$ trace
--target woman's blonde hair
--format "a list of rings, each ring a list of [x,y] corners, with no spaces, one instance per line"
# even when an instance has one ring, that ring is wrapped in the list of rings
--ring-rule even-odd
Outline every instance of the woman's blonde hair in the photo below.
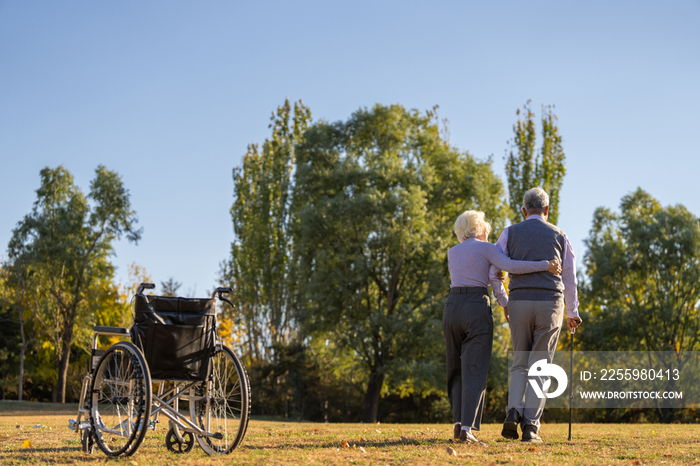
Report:
[[[484,212],[478,211],[468,210],[459,215],[455,223],[454,228],[455,233],[459,241],[462,242],[471,237],[475,237],[480,235],[483,233],[490,234],[491,230],[491,225],[486,221]]]

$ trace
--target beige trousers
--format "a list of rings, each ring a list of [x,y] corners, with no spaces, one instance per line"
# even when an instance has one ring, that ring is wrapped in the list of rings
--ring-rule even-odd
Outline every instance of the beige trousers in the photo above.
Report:
[[[546,358],[550,364],[553,360],[565,310],[565,305],[562,299],[557,301],[509,301],[508,307],[511,337],[514,352],[513,363],[510,369],[510,374],[507,412],[514,408],[521,415],[521,426],[532,425],[539,431],[540,421],[545,405],[546,399],[539,399],[528,382],[528,371],[530,366],[537,361]],[[543,378],[536,378],[541,388],[544,382]]]

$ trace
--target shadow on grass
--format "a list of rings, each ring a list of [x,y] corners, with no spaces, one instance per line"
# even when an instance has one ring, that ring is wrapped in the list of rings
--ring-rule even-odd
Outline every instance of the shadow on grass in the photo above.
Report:
[[[450,440],[441,439],[419,440],[409,439],[405,441],[401,440],[396,440],[375,442],[371,441],[359,442],[346,442],[350,445],[356,445],[356,448],[362,447],[367,448],[390,448],[400,446],[435,446],[454,445]],[[265,446],[257,446],[245,445],[239,448],[246,450],[268,450],[272,451],[281,450],[296,449],[303,450],[311,448],[331,448],[348,449],[349,447],[342,448],[342,441],[311,443],[299,443]]]
[[[0,403],[0,416],[5,415],[21,415],[26,416],[43,413],[46,415],[62,415],[70,413],[76,414],[78,410],[78,403],[64,403],[36,402],[26,401],[2,400]]]
[[[0,455],[0,464],[4,464],[6,459],[11,459],[29,462],[33,462],[38,459],[42,459],[51,454],[61,454],[65,461],[71,454],[70,461],[72,464],[87,463],[93,463],[100,458],[95,455],[87,455],[81,452],[79,448],[67,446],[65,447],[59,447],[33,448],[6,452]],[[77,456],[71,456],[77,452],[81,453]]]

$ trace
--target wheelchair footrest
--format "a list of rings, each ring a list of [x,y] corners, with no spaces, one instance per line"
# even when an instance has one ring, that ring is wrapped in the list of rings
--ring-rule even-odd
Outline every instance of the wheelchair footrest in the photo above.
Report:
[[[90,428],[90,424],[89,421],[82,421],[78,423],[73,419],[69,419],[69,426],[68,424],[69,429],[76,431],[88,429]]]

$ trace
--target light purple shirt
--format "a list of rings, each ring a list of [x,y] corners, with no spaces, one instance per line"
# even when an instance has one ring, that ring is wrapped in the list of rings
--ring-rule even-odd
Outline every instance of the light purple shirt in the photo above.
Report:
[[[501,269],[514,273],[521,274],[544,271],[548,269],[548,261],[519,261],[510,259],[505,255],[493,244],[481,241],[472,237],[453,247],[448,252],[448,264],[451,280],[451,287],[488,287],[489,269],[493,264]]]
[[[564,297],[566,306],[567,318],[579,317],[578,308],[579,304],[577,292],[577,280],[575,270],[575,256],[571,245],[566,234],[562,232],[564,236],[564,248],[562,252],[562,271],[561,276],[564,287]],[[489,271],[489,279],[496,298],[501,307],[506,307],[508,303],[508,297],[502,284],[496,275],[500,269],[492,265]],[[508,257],[508,228],[505,228],[501,234],[495,246]],[[539,219],[545,221],[543,217],[539,215],[529,215],[526,221],[532,219]]]

